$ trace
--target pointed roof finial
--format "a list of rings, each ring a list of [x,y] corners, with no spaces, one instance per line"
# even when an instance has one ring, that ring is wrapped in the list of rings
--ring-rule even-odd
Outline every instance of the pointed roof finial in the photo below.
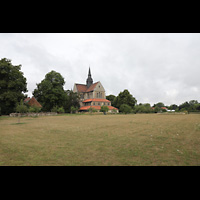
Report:
[[[90,67],[89,65],[89,69],[88,76],[91,76]]]

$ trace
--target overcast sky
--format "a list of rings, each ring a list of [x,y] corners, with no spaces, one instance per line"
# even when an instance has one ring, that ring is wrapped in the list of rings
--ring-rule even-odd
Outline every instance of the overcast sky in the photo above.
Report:
[[[94,82],[100,81],[106,90],[106,95],[112,94],[117,95],[126,88],[136,98],[138,103],[148,103],[152,104],[162,102],[166,105],[170,105],[174,103],[178,105],[186,101],[193,100],[198,100],[200,103],[200,34],[196,33],[157,33],[153,34],[147,33],[0,33],[0,59],[7,58],[12,60],[12,64],[17,65],[22,64],[21,70],[27,79],[28,96],[32,96],[33,91],[36,87],[36,83],[40,83],[44,78],[46,74],[52,70],[60,73],[65,79],[65,89],[73,89],[74,83],[81,83],[85,85],[89,67],[90,65],[92,77]]]

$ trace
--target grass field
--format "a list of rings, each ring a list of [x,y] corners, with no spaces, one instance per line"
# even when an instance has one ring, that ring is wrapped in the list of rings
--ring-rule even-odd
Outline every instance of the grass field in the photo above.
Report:
[[[19,125],[17,118],[4,117],[0,117],[0,166],[40,166],[38,165],[46,166],[50,165],[57,166],[110,166],[152,166],[159,166],[200,165],[200,114],[194,114],[177,115],[173,114],[132,114],[130,115],[73,115],[51,116],[38,117],[34,118],[30,117],[22,117]]]

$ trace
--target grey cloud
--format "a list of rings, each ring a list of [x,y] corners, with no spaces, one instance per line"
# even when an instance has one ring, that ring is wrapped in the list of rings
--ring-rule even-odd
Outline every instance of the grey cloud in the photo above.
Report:
[[[168,105],[174,103],[178,104],[187,100],[196,99],[200,101],[199,95],[200,87],[199,72],[200,56],[199,58],[200,46],[200,34],[129,34],[125,33],[107,34],[100,34],[0,34],[0,52],[1,58],[4,57],[10,58],[14,64],[22,64],[22,70],[27,78],[30,94],[35,88],[37,82],[38,84],[51,69],[60,72],[64,77],[66,82],[65,89],[72,89],[75,82],[85,83],[89,66],[90,64],[93,80],[96,81],[101,81],[105,88],[108,96],[110,94],[118,95],[119,92],[127,89],[135,96],[139,103],[143,103],[148,102],[152,104],[161,101]]]

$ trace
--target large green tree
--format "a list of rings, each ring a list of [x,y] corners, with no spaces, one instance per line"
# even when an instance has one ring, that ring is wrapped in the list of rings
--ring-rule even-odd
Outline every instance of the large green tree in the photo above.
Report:
[[[111,94],[111,95],[106,96],[106,99],[110,101],[111,101],[111,105],[115,107],[114,102],[114,101],[116,97],[116,96]]]
[[[163,107],[165,107],[164,103],[160,102],[157,103],[152,106],[155,107],[156,107],[156,106],[160,108]]]
[[[170,110],[174,110],[178,108],[179,107],[175,104],[171,104],[168,108]]]
[[[80,106],[79,103],[79,96],[76,92],[75,94],[72,90],[66,90],[65,93],[65,99],[63,103],[64,103],[63,105],[66,112],[69,113],[72,111],[74,110],[72,109],[71,111],[71,107],[76,108],[74,109],[78,110]]]
[[[190,106],[190,105],[187,101],[185,102],[180,105],[179,106],[179,110],[183,109],[188,110]]]
[[[188,103],[187,101],[183,103],[180,105],[179,106],[179,110],[184,111],[182,110],[187,110],[189,112],[197,112],[198,111],[199,113],[200,107],[200,103],[196,100],[190,100]]]
[[[21,65],[12,65],[11,60],[6,58],[4,58],[0,60],[0,104],[1,114],[8,114],[14,112],[15,110],[16,104],[21,101],[20,100],[25,98],[25,97],[24,93],[27,92],[27,84],[26,79],[21,71]]]
[[[134,98],[126,88],[124,91],[119,93],[119,94],[114,100],[114,106],[118,108],[121,108],[119,107],[123,104],[126,104],[132,108],[134,108],[134,107],[137,102],[137,99],[136,101],[135,96]]]
[[[55,107],[62,107],[65,100],[66,95],[64,90],[63,87],[65,83],[64,79],[61,75],[61,74],[52,70],[52,71],[46,74],[45,79],[40,82],[42,83],[37,84],[37,88],[33,91],[33,94],[36,98],[42,105],[43,106],[42,109],[44,111],[50,111]]]

